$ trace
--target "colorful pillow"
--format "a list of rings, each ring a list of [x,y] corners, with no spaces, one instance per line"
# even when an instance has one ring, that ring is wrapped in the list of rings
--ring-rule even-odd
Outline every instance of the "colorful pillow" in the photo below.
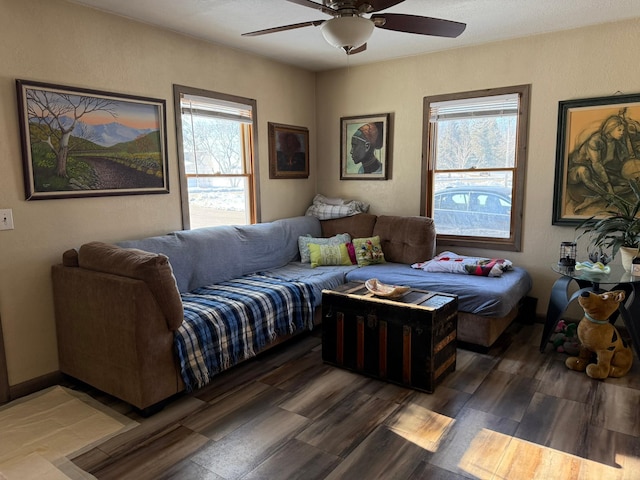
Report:
[[[309,244],[311,268],[314,268],[318,266],[329,265],[343,265],[350,266],[352,263],[345,243],[337,245],[327,245]]]
[[[332,237],[326,238],[317,238],[309,236],[300,236],[298,239],[298,243],[301,260],[302,263],[310,263],[310,257],[309,246],[310,244],[323,245],[337,245],[346,243],[351,241],[351,237],[347,232],[342,234],[338,234]]]
[[[352,242],[347,242],[349,243],[346,243],[347,250],[351,261],[353,265],[357,265],[357,260],[354,246]]]
[[[381,247],[379,236],[354,239],[353,241],[357,262],[358,265],[363,266],[375,264],[385,263],[384,254]]]

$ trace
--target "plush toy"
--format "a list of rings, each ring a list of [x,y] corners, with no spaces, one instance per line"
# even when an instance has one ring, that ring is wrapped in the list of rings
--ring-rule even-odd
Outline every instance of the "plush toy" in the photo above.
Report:
[[[553,345],[555,350],[560,353],[566,353],[570,355],[578,355],[580,344],[577,334],[577,323],[569,322],[565,322],[564,320],[560,320],[557,325],[554,333],[550,339],[550,341]]]
[[[625,298],[625,291],[618,290],[598,294],[586,291],[582,293],[578,300],[584,311],[584,316],[579,323],[577,330],[578,337],[581,343],[579,356],[566,358],[565,365],[572,370],[585,371],[589,377],[596,379],[603,379],[609,377],[622,377],[630,370],[633,360],[633,354],[630,348],[621,337],[617,329],[607,320],[618,309],[619,305]],[[597,364],[589,363],[593,352],[597,357]]]

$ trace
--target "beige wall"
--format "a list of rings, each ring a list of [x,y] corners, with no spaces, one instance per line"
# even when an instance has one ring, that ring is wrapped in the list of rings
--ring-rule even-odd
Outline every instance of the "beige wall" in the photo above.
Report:
[[[521,252],[498,252],[458,249],[459,253],[503,256],[528,269],[534,280],[533,296],[538,298],[538,313],[546,312],[550,289],[556,277],[549,267],[558,260],[560,242],[574,239],[576,233],[573,227],[552,226],[552,218],[558,101],[612,95],[619,91],[625,93],[640,93],[640,87],[635,49],[640,43],[640,20],[519,39],[477,47],[452,50],[436,54],[410,57],[394,61],[321,73],[317,81],[317,122],[320,127],[317,134],[319,166],[318,192],[331,196],[342,196],[370,202],[372,214],[419,214],[423,96],[523,84],[532,84],[529,142],[524,219],[523,247]],[[391,112],[394,117],[392,164],[394,177],[388,181],[339,181],[339,117]],[[579,242],[578,253],[585,259],[586,247]]]
[[[309,72],[137,23],[58,0],[0,0],[0,208],[13,208],[15,231],[0,231],[0,316],[4,333],[10,385],[14,385],[57,370],[57,351],[49,266],[60,261],[62,251],[92,240],[114,241],[162,233],[181,228],[180,200],[172,93],[174,83],[257,99],[262,221],[302,214],[315,193],[316,171],[314,155],[311,159],[311,174],[308,180],[268,180],[267,121],[309,127],[311,149],[315,144],[315,75]],[[167,100],[167,132],[171,194],[74,199],[25,201],[15,86],[16,78],[163,99]]]

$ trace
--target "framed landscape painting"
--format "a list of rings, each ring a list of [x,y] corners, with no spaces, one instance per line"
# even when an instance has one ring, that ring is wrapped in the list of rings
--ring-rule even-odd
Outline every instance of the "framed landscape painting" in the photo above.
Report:
[[[168,193],[165,101],[156,99],[103,92],[20,80],[16,80],[24,170],[25,195],[27,200],[116,195]]]
[[[559,102],[553,218],[553,225],[578,225],[588,218],[604,216],[607,206],[602,194],[606,192],[615,193],[623,197],[634,198],[629,183],[630,179],[640,179],[640,94],[632,94],[563,101]]]
[[[270,178],[277,179],[308,178],[309,174],[309,132],[307,128],[268,122],[269,146],[269,167]]]
[[[390,113],[364,116],[345,117],[341,118],[341,165],[340,180],[385,180],[389,179],[390,165],[389,145],[390,133]]]

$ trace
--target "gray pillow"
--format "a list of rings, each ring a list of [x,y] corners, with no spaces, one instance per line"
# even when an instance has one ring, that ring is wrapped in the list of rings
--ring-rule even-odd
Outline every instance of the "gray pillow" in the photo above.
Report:
[[[300,236],[298,239],[298,245],[302,264],[303,263],[310,263],[310,253],[308,245],[311,243],[319,245],[337,245],[351,242],[351,236],[347,233],[343,233],[327,238],[317,238],[309,236]]]

